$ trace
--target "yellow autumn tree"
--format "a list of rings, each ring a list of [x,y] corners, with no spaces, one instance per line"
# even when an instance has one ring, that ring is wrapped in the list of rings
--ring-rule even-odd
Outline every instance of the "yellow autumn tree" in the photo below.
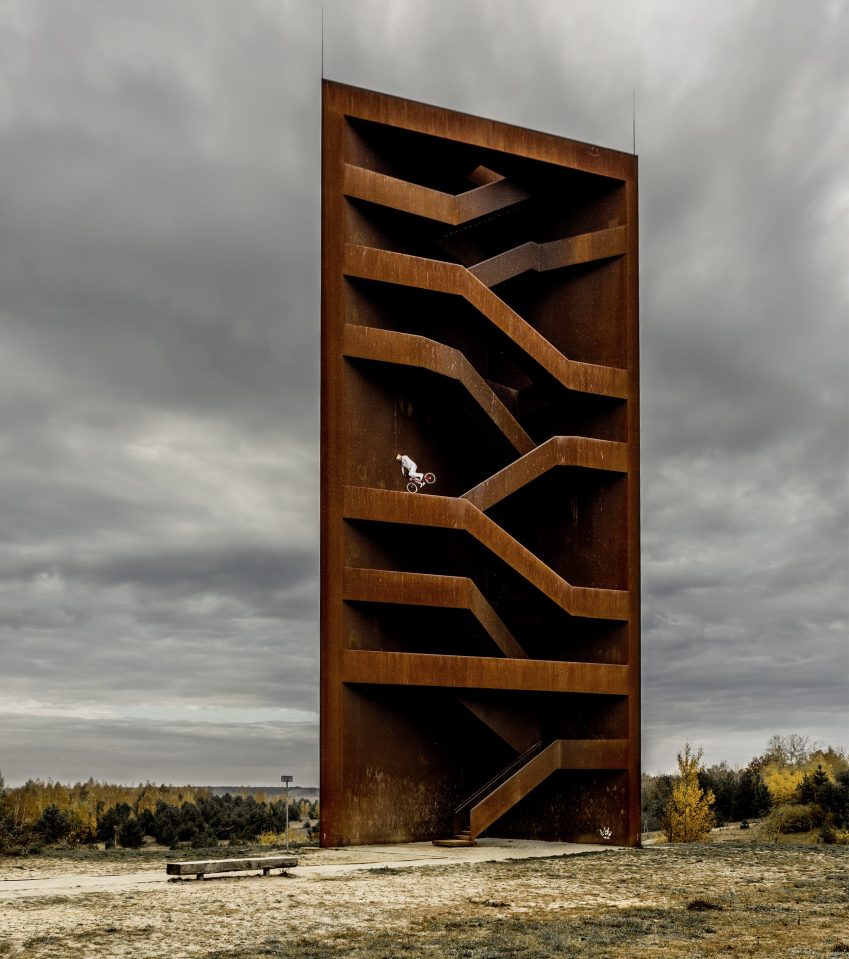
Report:
[[[694,750],[690,743],[686,743],[683,753],[678,753],[677,758],[679,777],[673,788],[662,818],[662,826],[668,842],[675,843],[704,841],[715,823],[712,807],[715,801],[715,796],[711,790],[703,791],[699,783],[698,775],[701,768],[702,748]]]
[[[806,774],[812,776],[819,766],[833,783],[839,774],[849,768],[844,751],[829,748],[825,750],[821,749],[808,753],[806,758],[797,762],[787,761],[783,763],[776,760],[768,762],[762,767],[761,776],[769,791],[774,807],[794,802],[799,788]]]
[[[779,765],[774,763],[770,763],[762,768],[761,776],[769,791],[774,807],[791,802],[794,799],[796,792],[804,777],[805,769]]]

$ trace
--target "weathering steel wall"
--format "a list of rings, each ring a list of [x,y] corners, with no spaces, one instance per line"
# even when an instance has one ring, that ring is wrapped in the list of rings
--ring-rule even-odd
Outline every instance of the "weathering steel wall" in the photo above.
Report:
[[[493,834],[572,840],[639,843],[639,464],[636,157],[325,81],[323,127],[322,379],[322,844],[335,845]],[[418,493],[407,493],[395,455],[405,452],[438,480]]]

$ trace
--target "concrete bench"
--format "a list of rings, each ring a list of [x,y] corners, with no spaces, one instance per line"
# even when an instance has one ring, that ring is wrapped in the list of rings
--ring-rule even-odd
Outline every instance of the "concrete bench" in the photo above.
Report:
[[[166,871],[168,876],[189,876],[193,875],[200,880],[207,874],[228,872],[262,870],[263,875],[269,875],[271,870],[279,868],[283,873],[289,868],[298,866],[298,858],[288,856],[272,856],[268,857],[201,861],[174,862],[166,864]]]

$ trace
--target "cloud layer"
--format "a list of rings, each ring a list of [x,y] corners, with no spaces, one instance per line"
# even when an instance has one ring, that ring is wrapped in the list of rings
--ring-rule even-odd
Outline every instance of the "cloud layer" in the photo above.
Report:
[[[251,0],[241,3],[0,0],[0,503],[0,620],[2,659],[0,768],[11,782],[30,776],[273,783],[285,764],[304,784],[317,782],[320,10],[316,4]],[[335,79],[630,151],[634,92],[641,177],[643,428],[644,747],[646,768],[669,767],[685,737],[705,744],[708,760],[746,761],[773,732],[797,732],[844,744],[847,713],[847,373],[849,76],[841,40],[849,31],[849,5],[764,3],[579,2],[337,2],[325,3],[324,72]]]

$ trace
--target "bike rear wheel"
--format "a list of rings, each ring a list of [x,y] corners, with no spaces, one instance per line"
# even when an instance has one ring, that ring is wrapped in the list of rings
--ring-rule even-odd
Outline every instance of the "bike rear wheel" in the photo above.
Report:
[[[434,473],[425,473],[423,479],[426,484],[432,484],[436,482],[436,477]]]

